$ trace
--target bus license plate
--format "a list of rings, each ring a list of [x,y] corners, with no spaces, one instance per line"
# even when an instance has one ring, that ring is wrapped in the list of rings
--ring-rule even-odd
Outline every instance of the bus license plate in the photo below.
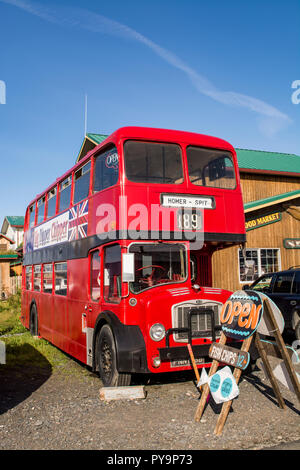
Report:
[[[187,359],[185,360],[175,360],[170,362],[170,366],[171,368],[180,367],[185,367],[189,366],[192,367],[191,361]],[[206,361],[203,360],[206,358],[195,358],[195,363],[198,364],[202,364]]]

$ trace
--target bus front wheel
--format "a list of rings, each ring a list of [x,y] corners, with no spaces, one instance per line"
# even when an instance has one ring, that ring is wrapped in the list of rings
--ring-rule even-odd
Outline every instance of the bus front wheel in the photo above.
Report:
[[[119,373],[117,369],[117,363],[116,348],[113,333],[109,325],[105,324],[101,329],[98,338],[99,370],[99,374],[104,386],[105,387],[126,386],[130,385],[131,379],[131,374]]]

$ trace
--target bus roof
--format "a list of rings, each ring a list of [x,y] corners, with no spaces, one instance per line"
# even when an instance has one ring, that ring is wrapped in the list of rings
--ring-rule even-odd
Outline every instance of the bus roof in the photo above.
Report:
[[[234,147],[228,142],[219,138],[193,132],[156,128],[133,126],[126,126],[118,129],[111,134],[102,142],[90,151],[72,167],[59,177],[48,187],[31,200],[27,207],[30,207],[35,201],[41,197],[55,186],[59,180],[63,180],[73,171],[80,167],[89,159],[91,155],[97,152],[101,148],[112,142],[117,142],[121,139],[137,139],[153,141],[181,143],[225,150],[229,151],[235,155],[236,155]]]

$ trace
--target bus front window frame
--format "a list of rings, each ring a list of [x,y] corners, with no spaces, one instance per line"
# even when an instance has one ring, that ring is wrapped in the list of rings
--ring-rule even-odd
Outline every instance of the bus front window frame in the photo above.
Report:
[[[163,244],[164,248],[166,245],[171,246],[179,246],[183,248],[184,258],[184,272],[185,276],[182,277],[180,274],[181,279],[179,280],[174,279],[170,279],[166,282],[161,282],[159,281],[153,285],[149,285],[139,290],[135,290],[133,284],[137,283],[137,277],[134,282],[129,282],[129,290],[131,294],[137,295],[150,289],[156,288],[160,286],[172,285],[177,284],[182,284],[186,282],[189,278],[188,252],[188,247],[186,243],[182,242],[174,242],[174,243],[167,241],[159,242],[153,241],[145,242],[141,241],[139,242],[135,242],[131,243],[128,247],[128,253],[133,253],[130,251],[133,246],[137,245],[162,247]],[[156,265],[149,265],[148,267],[153,266],[159,266],[160,263]],[[135,278],[136,276],[137,270],[135,267]],[[135,266],[136,264],[136,255],[135,257]],[[143,269],[147,268],[147,266],[144,266]],[[134,253],[135,255],[138,253]]]

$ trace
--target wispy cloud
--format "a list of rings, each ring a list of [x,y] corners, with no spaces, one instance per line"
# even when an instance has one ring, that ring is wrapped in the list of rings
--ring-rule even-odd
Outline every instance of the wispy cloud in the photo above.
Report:
[[[257,98],[233,91],[224,91],[216,87],[205,77],[186,64],[178,57],[173,53],[157,44],[148,38],[131,28],[125,25],[98,14],[85,9],[60,6],[50,8],[40,4],[21,0],[0,0],[0,2],[8,4],[19,8],[46,21],[54,23],[61,26],[82,29],[97,33],[105,34],[136,41],[146,46],[170,65],[184,73],[199,92],[224,105],[244,108],[256,114],[259,119],[259,128],[265,134],[271,136],[287,124],[291,122],[290,118],[275,107]]]

